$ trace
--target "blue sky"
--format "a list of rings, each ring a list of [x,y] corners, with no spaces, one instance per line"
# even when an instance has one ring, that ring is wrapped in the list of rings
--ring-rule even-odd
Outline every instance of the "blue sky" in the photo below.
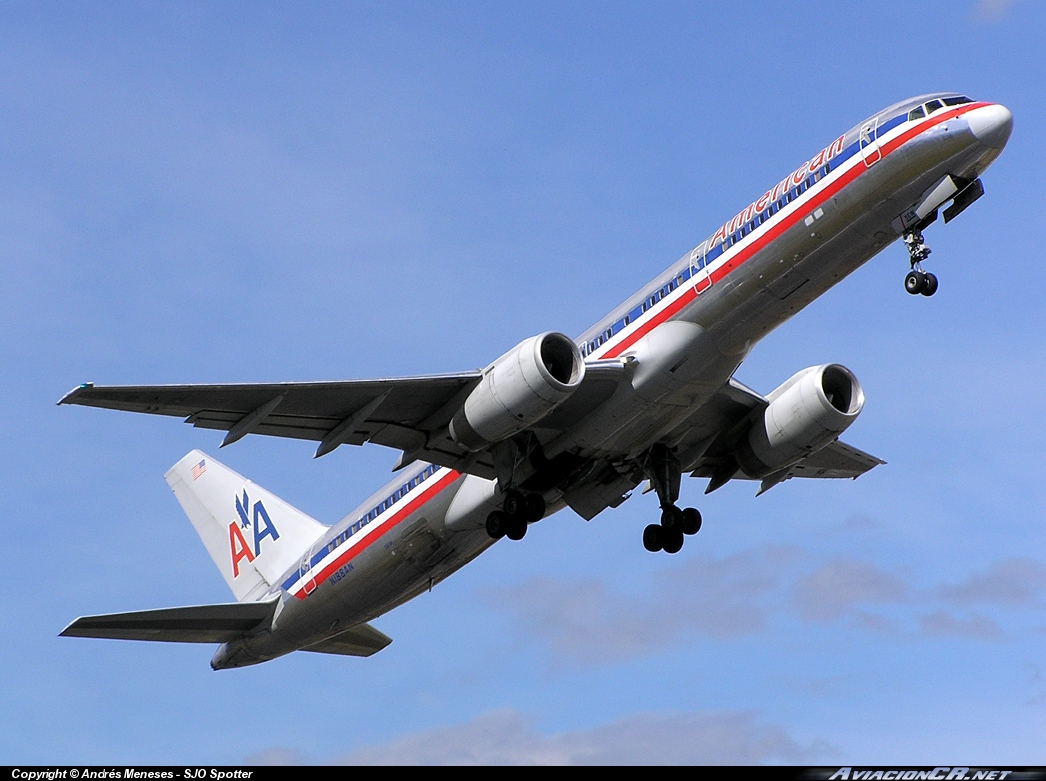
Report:
[[[671,3],[193,4],[5,4],[0,10],[0,328],[3,531],[0,763],[233,763],[255,761],[1046,763],[1046,586],[1044,365],[1041,189],[1045,12],[1038,2],[755,3],[713,10]],[[484,365],[526,336],[552,329],[576,335],[845,129],[897,99],[938,89],[1005,103],[1016,116],[1011,144],[983,179],[988,195],[955,222],[926,232],[942,287],[933,300],[904,294],[905,251],[894,245],[757,345],[737,376],[765,393],[805,366],[838,360],[860,377],[869,401],[845,439],[889,462],[856,482],[790,482],[757,499],[746,482],[703,497],[704,480],[684,483],[683,499],[705,513],[705,529],[675,557],[645,553],[639,538],[657,503],[641,495],[587,523],[566,511],[541,523],[520,544],[502,543],[429,593],[375,622],[395,643],[369,660],[298,654],[243,671],[211,672],[211,648],[57,638],[76,615],[229,600],[227,589],[161,476],[192,447],[214,454],[222,436],[168,420],[53,405],[74,384],[308,380],[455,371]],[[314,461],[310,443],[248,438],[220,453],[221,460],[328,524],[386,480],[396,452],[346,448]]]

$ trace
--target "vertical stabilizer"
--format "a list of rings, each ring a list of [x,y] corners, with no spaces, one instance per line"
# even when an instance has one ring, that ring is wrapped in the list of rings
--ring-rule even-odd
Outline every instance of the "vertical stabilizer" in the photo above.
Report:
[[[165,478],[238,601],[253,601],[262,598],[285,572],[296,564],[327,527],[198,450],[193,450],[170,469]]]

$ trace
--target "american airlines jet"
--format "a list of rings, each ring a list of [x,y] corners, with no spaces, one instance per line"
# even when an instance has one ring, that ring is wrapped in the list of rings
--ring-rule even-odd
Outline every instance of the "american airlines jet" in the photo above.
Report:
[[[530,524],[566,507],[587,520],[624,502],[641,483],[657,493],[661,517],[641,534],[647,551],[675,553],[702,525],[699,511],[677,506],[682,474],[708,479],[706,494],[734,479],[759,481],[759,494],[791,478],[854,478],[884,462],[838,440],[864,408],[864,391],[853,373],[837,363],[808,367],[764,397],[731,377],[757,341],[900,237],[911,261],[903,286],[912,295],[933,296],[938,278],[923,267],[929,254],[922,232],[939,218],[947,224],[984,194],[980,177],[1005,146],[1013,125],[1008,109],[950,92],[915,97],[888,107],[837,137],[772,186],[577,339],[549,331],[526,339],[482,370],[434,376],[308,383],[110,387],[81,384],[59,403],[182,417],[196,427],[227,431],[222,446],[252,434],[315,440],[317,458],[345,444],[377,443],[401,451],[393,479],[335,525],[325,526],[199,451],[190,452],[165,476],[238,602],[78,618],[62,632],[68,636],[221,644],[211,663],[214,670],[252,665],[298,650],[359,656],[373,655],[392,641],[367,623],[439,582],[501,539],[520,540]]]

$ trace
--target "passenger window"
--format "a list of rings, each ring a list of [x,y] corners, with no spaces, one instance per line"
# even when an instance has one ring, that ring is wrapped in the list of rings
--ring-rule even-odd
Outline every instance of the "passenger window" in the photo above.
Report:
[[[909,121],[921,118],[925,116],[925,110],[920,106],[910,111],[908,117]]]
[[[928,116],[937,110],[942,108],[941,102],[937,100],[933,100],[924,105]]]

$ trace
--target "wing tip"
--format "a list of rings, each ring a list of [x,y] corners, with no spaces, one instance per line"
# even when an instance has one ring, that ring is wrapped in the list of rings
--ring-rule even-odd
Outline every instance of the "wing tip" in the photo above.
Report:
[[[85,618],[81,616],[69,623],[58,635],[60,637],[74,637],[79,636],[76,631],[78,627],[76,626]]]
[[[82,383],[67,393],[57,402],[57,405],[70,404],[75,403],[76,398],[82,391],[93,389],[95,384],[91,382],[85,382],[87,383]]]

